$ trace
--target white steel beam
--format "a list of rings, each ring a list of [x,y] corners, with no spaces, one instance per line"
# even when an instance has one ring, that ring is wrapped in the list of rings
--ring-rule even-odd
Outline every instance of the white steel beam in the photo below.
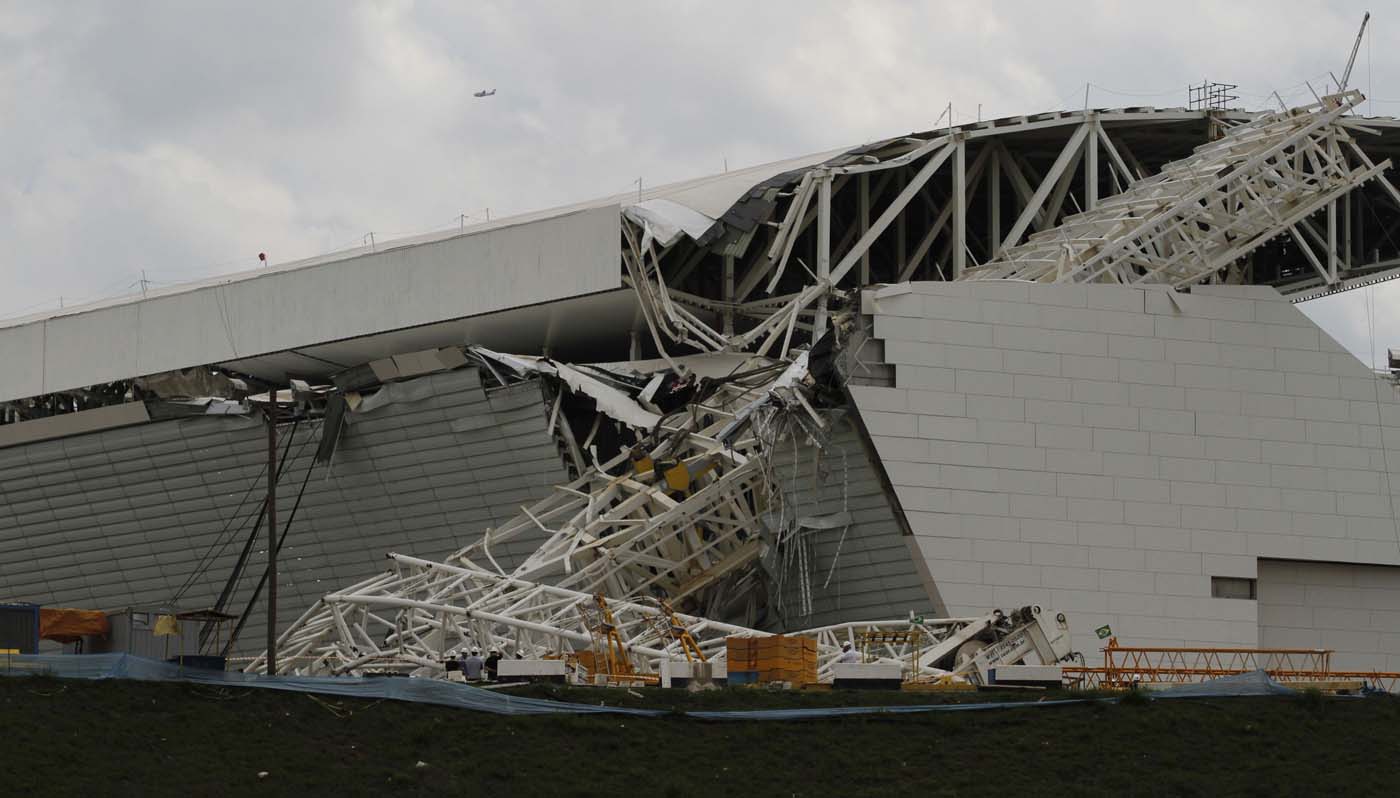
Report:
[[[1092,210],[1097,207],[1099,196],[1098,192],[1099,174],[1098,139],[1099,124],[1096,117],[1088,123],[1092,128],[1092,133],[1086,138],[1085,149],[1086,154],[1084,179],[1085,185],[1085,203],[1084,210]]]
[[[965,153],[966,147],[966,139],[961,136],[956,139],[953,170],[953,231],[954,235],[952,265],[952,278],[956,280],[966,267],[966,258],[967,216],[966,212],[968,183],[966,173]]]
[[[998,257],[1001,251],[1001,154],[999,149],[988,147],[991,159],[987,177],[988,193],[989,237],[992,259]]]
[[[1034,219],[1055,187],[1057,182],[1079,150],[1086,136],[1088,127],[1081,124],[1068,140],[1054,163],[1032,196],[1019,217],[1001,243],[1003,249],[1010,248],[1016,244]]]
[[[945,145],[928,158],[924,165],[914,177],[892,201],[850,250],[833,269],[827,287],[838,284],[858,261],[860,257],[889,226],[892,221],[901,213],[908,203],[952,154],[954,147]]]
[[[828,173],[821,176],[818,183],[817,281],[826,282],[830,277],[831,254],[831,204],[832,176]],[[828,296],[824,293],[818,300],[817,312],[813,327],[813,340],[820,338],[826,329]]]
[[[859,229],[860,235],[864,236],[868,232],[870,224],[870,204],[871,200],[868,174],[860,174],[859,179],[859,195],[858,199]],[[870,257],[868,247],[860,256],[860,262],[859,285],[865,286],[870,284]]]

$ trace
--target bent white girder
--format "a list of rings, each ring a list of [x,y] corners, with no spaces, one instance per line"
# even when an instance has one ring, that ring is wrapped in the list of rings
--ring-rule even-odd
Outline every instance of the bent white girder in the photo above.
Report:
[[[807,374],[805,353],[779,372],[776,365],[758,386],[728,381],[714,395],[658,420],[652,430],[637,430],[652,437],[644,451],[624,452],[611,460],[586,469],[580,478],[561,486],[496,530],[488,529],[481,539],[449,557],[449,562],[505,575],[490,552],[493,546],[528,533],[544,532],[548,539],[509,575],[517,579],[621,598],[661,595],[682,608],[701,609],[710,605],[709,589],[756,560],[762,548],[759,516],[782,502],[768,473],[767,457],[778,440],[790,435],[822,435],[823,418],[811,411],[800,384]]]
[[[1045,282],[1157,283],[1183,287],[1208,280],[1270,239],[1287,234],[1298,236],[1297,225],[1333,200],[1383,172],[1389,161],[1374,164],[1360,157],[1341,119],[1363,97],[1355,91],[1330,96],[1317,104],[1263,116],[1227,129],[1220,139],[1197,148],[1190,157],[1165,165],[1159,174],[1134,182],[1121,194],[1098,202],[1094,209],[1068,217],[1060,226],[1032,235],[1025,243],[1006,249],[997,260],[965,271],[962,280],[1012,279]],[[1332,283],[1337,280],[1305,248],[1319,272]]]
[[[509,644],[530,656],[565,655],[595,646],[595,635],[580,604],[606,595],[636,672],[653,673],[660,660],[685,658],[674,639],[657,636],[655,599],[669,599],[707,657],[721,656],[724,636],[765,633],[704,618],[718,613],[727,586],[749,570],[767,545],[763,517],[782,505],[767,459],[779,441],[801,434],[820,443],[828,423],[807,394],[806,355],[789,349],[799,325],[820,339],[828,321],[828,299],[901,210],[947,161],[963,173],[963,138],[952,134],[917,143],[902,159],[921,168],[834,264],[830,240],[819,241],[815,281],[797,293],[750,304],[768,316],[741,334],[721,334],[678,303],[699,298],[671,294],[650,227],[625,227],[624,262],[657,348],[677,376],[685,371],[666,351],[667,340],[707,351],[759,349],[754,379],[720,380],[717,388],[669,414],[650,404],[649,395],[595,367],[589,372],[552,361],[473,350],[475,354],[515,371],[550,375],[571,392],[588,394],[601,416],[634,432],[643,443],[607,462],[584,468],[577,441],[568,440],[582,475],[441,563],[392,554],[395,570],[326,597],[282,636],[287,669],[305,673],[345,673],[380,668],[424,674],[440,672],[442,654],[460,646]],[[1343,117],[1362,97],[1349,91],[1306,107],[1255,118],[1227,129],[1222,137],[1104,200],[1091,193],[1090,209],[1016,243],[1037,217],[1044,228],[1056,210],[1035,215],[1048,198],[1057,209],[1064,197],[1045,180],[1009,232],[996,261],[954,272],[954,279],[1150,283],[1183,287],[1215,278],[1263,243],[1284,234],[1301,240],[1308,216],[1385,170],[1390,162],[1372,163],[1351,139]],[[821,234],[829,239],[831,182],[892,164],[816,167],[807,173],[768,250],[769,267],[754,273],[729,296],[740,299],[768,273],[787,269],[794,235],[815,213]],[[928,624],[928,649],[917,664],[919,673],[943,673],[934,666],[983,631],[1001,629],[999,616],[949,620]],[[508,575],[498,566],[490,548],[526,533],[544,532],[547,541]],[[825,668],[842,635],[851,640],[858,629],[909,628],[909,622],[879,622],[813,629]],[[1070,138],[1050,177],[1070,169],[1078,147],[1102,132],[1085,128]],[[911,652],[890,650],[880,656],[904,662]],[[740,306],[732,301],[706,309],[732,313]],[[1333,272],[1313,257],[1313,266],[1333,283]]]
[[[390,553],[393,569],[346,589],[325,596],[279,638],[279,674],[338,675],[388,671],[420,676],[441,676],[445,655],[474,647],[484,651],[495,647],[510,656],[569,658],[596,646],[588,619],[595,595],[554,585],[535,583],[477,569]],[[659,601],[608,599],[607,603],[635,674],[656,674],[662,661],[687,661],[677,637],[658,631]],[[767,636],[771,633],[677,612],[674,618],[693,637],[708,662],[724,662],[729,636]],[[839,624],[796,633],[818,639],[818,675],[829,675],[830,665],[841,652],[840,642],[854,642],[863,631],[912,628],[909,619]],[[931,641],[950,639],[963,629],[984,630],[993,616],[982,618],[933,619],[917,624]],[[880,652],[877,661],[898,663],[910,671],[912,658],[909,648],[892,646]],[[948,673],[924,661],[918,675],[932,677]],[[266,659],[259,656],[247,670],[265,673]]]

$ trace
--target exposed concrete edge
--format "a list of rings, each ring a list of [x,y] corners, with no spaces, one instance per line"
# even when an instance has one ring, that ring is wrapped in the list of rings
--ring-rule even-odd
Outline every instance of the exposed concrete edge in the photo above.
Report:
[[[0,448],[83,434],[118,427],[144,423],[151,420],[145,403],[137,401],[113,405],[0,426]]]

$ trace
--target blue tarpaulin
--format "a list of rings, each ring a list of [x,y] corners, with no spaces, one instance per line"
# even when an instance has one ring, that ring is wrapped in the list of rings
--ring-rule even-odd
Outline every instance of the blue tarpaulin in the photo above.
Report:
[[[522,698],[470,685],[428,678],[386,677],[270,677],[247,673],[198,669],[119,653],[84,655],[0,655],[0,676],[44,675],[80,679],[126,679],[279,690],[364,699],[392,699],[507,715],[607,713],[646,717],[677,714],[668,710],[599,706],[542,699]],[[1051,700],[791,709],[692,711],[678,713],[698,720],[791,720],[826,719],[857,715],[976,711],[1035,707],[1046,708],[1097,702],[1117,702],[1117,697]],[[1295,691],[1276,683],[1261,671],[1153,692],[1152,697],[1171,698],[1291,694]]]
[[[95,679],[126,679],[268,689],[338,696],[349,698],[402,700],[502,714],[598,713],[602,712],[643,716],[666,714],[662,711],[599,706],[517,697],[464,684],[434,679],[395,677],[323,677],[265,676],[240,672],[220,671],[186,667],[120,653],[83,655],[19,655],[0,658],[0,675],[46,675],[64,678]]]

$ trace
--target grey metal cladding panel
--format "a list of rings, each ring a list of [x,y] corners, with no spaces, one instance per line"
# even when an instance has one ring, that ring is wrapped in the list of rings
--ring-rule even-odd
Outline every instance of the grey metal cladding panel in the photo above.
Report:
[[[840,421],[826,452],[822,454],[814,475],[814,447],[800,446],[795,456],[790,446],[779,447],[774,456],[774,468],[788,503],[788,513],[801,516],[839,512],[844,508],[853,515],[853,523],[842,540],[841,530],[820,530],[810,533],[814,542],[808,576],[812,600],[812,615],[798,617],[800,581],[795,573],[789,572],[781,599],[787,613],[783,624],[788,630],[852,620],[903,617],[911,610],[925,611],[933,607],[897,522],[857,436],[847,421]],[[770,611],[769,624],[777,627],[779,621]]]
[[[323,471],[313,477],[312,482],[321,480],[334,485],[340,490],[349,494],[382,485],[382,479],[378,470],[372,467],[362,467],[358,466],[351,468],[340,462],[332,462],[329,472]]]
[[[459,390],[444,389],[425,400],[423,404],[432,408],[447,411],[473,407],[479,407],[474,412],[489,412],[490,408],[488,396],[480,387],[478,378],[478,384],[474,387],[465,387]]]
[[[469,438],[465,436],[458,436],[459,446],[459,451],[469,458],[474,458],[515,449],[518,445],[518,439],[499,437],[493,437],[489,439]],[[556,453],[555,460],[559,459]]]
[[[0,496],[7,501],[20,502],[44,499],[47,493],[42,487],[26,480],[19,474],[7,476],[0,474],[0,485],[4,486],[0,491]],[[0,512],[4,511],[5,504],[0,502]]]
[[[420,463],[419,468],[427,485],[444,484],[456,479],[460,473],[465,472],[471,465],[466,458],[454,456],[444,456],[438,459],[428,460]],[[453,455],[458,454],[454,450]]]
[[[249,420],[200,417],[96,433],[82,447],[26,446],[5,452],[15,478],[0,482],[0,518],[14,516],[14,523],[0,523],[0,551],[18,553],[0,560],[0,590],[22,592],[14,598],[112,608],[143,598],[166,600],[212,548],[219,552],[201,581],[185,593],[184,603],[211,603],[248,536],[260,500],[265,441],[263,427]],[[363,434],[364,424],[357,424],[338,451],[329,476],[320,467],[312,473],[302,505],[288,537],[280,624],[290,623],[320,594],[381,571],[390,548],[430,557],[443,557],[514,515],[518,506],[538,500],[567,477],[545,426],[537,385],[487,403],[481,395],[392,404],[383,409],[388,421],[411,420],[411,425],[384,423],[385,434]],[[514,405],[516,398],[529,409],[505,436],[499,419],[489,418],[490,440],[450,433],[447,419],[452,414]],[[319,428],[302,426],[297,432],[278,507],[285,519],[313,452],[302,443],[319,440]],[[543,539],[533,535],[492,550],[505,567],[512,567]],[[262,567],[257,555],[228,609],[241,612]],[[261,648],[263,621],[255,616],[244,630],[241,651]],[[38,449],[50,479],[32,479],[30,449]],[[482,453],[510,453],[502,462],[475,462]],[[11,496],[20,497],[29,513],[15,514]],[[414,405],[435,406],[426,413]]]
[[[100,435],[82,434],[60,439],[66,457],[71,460],[89,456],[102,461],[106,461],[108,450]]]
[[[454,370],[434,373],[423,378],[432,388],[432,396],[443,396],[464,393],[477,397],[481,397],[485,394],[482,388],[481,376],[478,369],[473,366]]]
[[[499,412],[515,408],[526,407],[533,407],[543,412],[544,408],[544,396],[539,381],[532,380],[527,382],[519,383],[506,387],[493,389],[486,393],[486,398],[494,411]]]
[[[44,471],[36,468],[27,473],[24,478],[32,484],[47,488],[61,485],[70,479],[66,471],[61,463],[50,463],[51,469]]]
[[[451,437],[450,420],[439,411],[434,411],[434,415],[430,418],[425,414],[416,414],[413,418],[406,419],[407,424],[401,431],[402,445],[413,446],[420,445],[420,442],[427,441],[441,437]]]
[[[547,423],[547,414],[540,402],[536,400],[535,402],[525,405],[506,406],[508,407],[493,410],[493,416],[498,419],[504,424],[523,424],[527,423],[537,425],[543,422]]]
[[[347,441],[352,437],[361,437],[370,438],[375,435],[392,434],[400,432],[405,424],[403,414],[395,414],[386,409],[380,409],[368,414],[358,413],[347,416],[347,423],[343,435]]]
[[[23,518],[31,515],[48,514],[52,507],[49,499],[46,497],[36,498],[15,502],[9,505],[12,514],[18,518]]]
[[[94,504],[111,501],[121,500],[124,504],[127,495],[124,489],[115,484],[107,484],[106,479],[86,481],[80,486],[87,500]],[[167,488],[171,487],[168,483]]]
[[[0,448],[0,477],[5,477],[15,473],[22,473],[29,465],[29,459],[24,447],[8,447]]]
[[[393,452],[376,453],[375,460],[375,466],[379,473],[385,475],[393,475],[395,481],[402,481],[406,479],[422,480],[423,474],[419,464],[425,456],[432,456],[433,448],[426,451],[415,450],[411,445],[400,448],[395,446]]]
[[[66,465],[68,458],[62,439],[56,439],[24,445],[30,468],[41,471],[54,467],[62,468]]]

